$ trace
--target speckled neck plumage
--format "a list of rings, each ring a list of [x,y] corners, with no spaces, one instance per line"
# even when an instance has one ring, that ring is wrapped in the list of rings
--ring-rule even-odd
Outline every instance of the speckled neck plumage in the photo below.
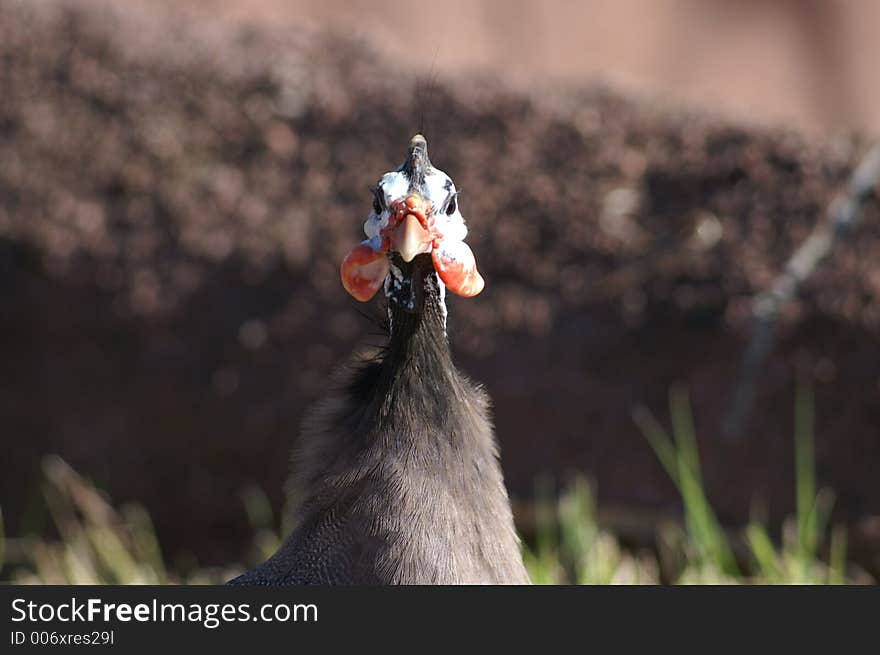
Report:
[[[392,257],[390,278],[386,283],[386,292],[389,322],[391,336],[388,348],[398,348],[411,339],[415,331],[424,331],[435,337],[442,337],[443,344],[446,344],[446,327],[447,315],[445,287],[435,272],[429,255],[420,255],[409,263],[405,263],[397,256]]]

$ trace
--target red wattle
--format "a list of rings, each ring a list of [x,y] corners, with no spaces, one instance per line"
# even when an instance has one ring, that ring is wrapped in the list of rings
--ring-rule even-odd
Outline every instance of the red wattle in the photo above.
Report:
[[[462,241],[440,241],[432,252],[432,261],[439,276],[449,290],[464,297],[472,297],[478,294],[483,290],[485,283],[477,269],[474,255],[469,246]]]
[[[340,270],[342,283],[347,292],[361,302],[369,301],[382,286],[389,271],[389,265],[386,254],[381,250],[377,251],[371,246],[369,241],[364,241],[352,250],[343,261]]]

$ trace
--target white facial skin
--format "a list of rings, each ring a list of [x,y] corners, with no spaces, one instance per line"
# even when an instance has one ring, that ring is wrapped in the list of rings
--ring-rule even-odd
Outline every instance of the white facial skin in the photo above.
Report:
[[[468,233],[456,199],[454,200],[455,208],[451,214],[446,213],[450,203],[455,196],[456,192],[454,184],[449,176],[439,169],[432,168],[426,173],[424,189],[425,195],[434,209],[434,224],[445,240],[462,241]],[[378,245],[381,230],[387,227],[392,203],[397,200],[403,200],[408,195],[409,181],[402,169],[384,174],[377,185],[377,195],[381,195],[384,200],[382,212],[372,212],[364,225],[364,230],[367,237]]]

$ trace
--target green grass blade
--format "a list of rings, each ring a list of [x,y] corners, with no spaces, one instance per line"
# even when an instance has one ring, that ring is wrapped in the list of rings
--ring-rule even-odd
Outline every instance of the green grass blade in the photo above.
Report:
[[[802,382],[797,388],[795,407],[795,462],[796,484],[796,511],[798,531],[797,555],[803,567],[814,559],[819,538],[817,509],[816,504],[815,456],[813,426],[814,418],[813,394],[811,389]]]
[[[700,567],[711,566],[727,576],[739,575],[735,557],[726,536],[712,509],[704,490],[700,468],[697,443],[690,405],[684,388],[674,388],[670,393],[670,410],[674,431],[672,440],[648,410],[640,406],[633,411],[633,418],[651,446],[662,465],[678,488],[684,508],[686,526],[689,542],[698,555]]]
[[[845,527],[841,525],[837,525],[832,529],[830,546],[828,583],[836,585],[846,583],[846,563],[847,535]]]
[[[684,387],[676,385],[670,389],[670,411],[673,428],[673,434],[682,463],[688,467],[696,478],[701,488],[702,485],[700,466],[696,435],[692,411],[688,395]]]
[[[757,523],[750,523],[746,530],[746,537],[752,554],[757,564],[759,578],[762,582],[769,583],[779,582],[783,579],[784,575],[775,547],[764,526]]]
[[[674,444],[660,424],[646,407],[639,405],[632,410],[632,418],[643,434],[666,472],[676,486],[680,487],[678,458]]]

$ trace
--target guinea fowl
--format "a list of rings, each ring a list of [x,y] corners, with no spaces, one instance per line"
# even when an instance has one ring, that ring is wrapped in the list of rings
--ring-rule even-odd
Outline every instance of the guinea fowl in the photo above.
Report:
[[[290,497],[295,527],[274,556],[231,582],[235,584],[393,584],[528,583],[503,479],[486,394],[454,368],[446,332],[445,289],[469,298],[479,293],[484,285],[465,237],[467,233],[451,178],[430,164],[425,138],[418,134],[411,140],[405,164],[381,177],[365,229],[367,238],[346,257],[341,268],[342,285],[357,299],[366,303],[382,288],[387,298],[390,336],[380,355],[361,359],[339,374],[334,392],[308,415],[294,453]]]

